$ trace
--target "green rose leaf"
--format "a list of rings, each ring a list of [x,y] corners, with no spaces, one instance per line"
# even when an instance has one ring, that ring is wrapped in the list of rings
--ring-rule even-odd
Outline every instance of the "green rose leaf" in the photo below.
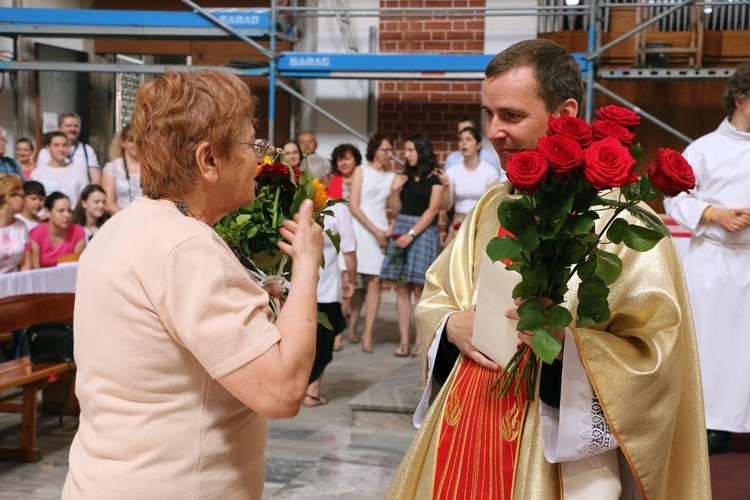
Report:
[[[486,251],[489,258],[494,262],[515,258],[522,250],[522,244],[515,238],[507,236],[495,237],[489,243]]]
[[[538,299],[529,299],[519,306],[518,311],[520,319],[517,325],[517,331],[534,331],[544,326],[545,320],[543,310],[543,306]]]
[[[335,233],[331,230],[326,228],[325,233],[328,236],[335,248],[337,253],[340,251],[340,247],[341,237],[339,233]]]
[[[545,263],[540,263],[533,267],[524,267],[521,269],[522,281],[519,285],[525,285],[520,288],[522,292],[521,298],[528,298],[534,296],[539,296],[546,289],[549,282],[549,268]]]
[[[539,240],[535,227],[530,225],[525,228],[517,238],[518,242],[521,244],[521,248],[525,251],[530,252],[535,251],[539,244]]]
[[[579,267],[577,273],[579,277],[582,281],[589,281],[594,277],[596,270],[597,265],[595,257],[589,256]]]
[[[661,219],[660,217],[642,206],[636,205],[627,208],[628,212],[645,224],[648,228],[661,234],[665,237],[671,237],[671,233],[669,229]]]
[[[630,226],[624,219],[619,218],[614,220],[607,231],[607,238],[613,243],[618,244],[622,242],[624,237],[625,230]]]
[[[576,194],[572,207],[571,209],[577,213],[582,213],[588,210],[594,201],[598,196],[598,191],[594,189],[585,189]]]
[[[587,212],[569,218],[565,226],[566,231],[575,235],[581,235],[589,233],[592,230],[594,223],[599,217],[596,212]]]
[[[326,314],[322,312],[318,312],[317,315],[317,322],[325,328],[331,331],[331,333],[334,329],[329,320]]]
[[[236,224],[241,227],[245,224],[249,222],[251,220],[251,216],[247,214],[239,214],[235,219]]]
[[[642,194],[642,200],[651,200],[655,199],[659,197],[661,193],[659,189],[654,186],[654,185],[648,177],[645,175],[641,177],[639,184],[640,190]]]
[[[535,354],[547,364],[552,364],[562,350],[562,342],[550,332],[546,329],[538,329],[540,330],[535,330],[532,339],[532,348]]]
[[[615,254],[597,248],[596,253],[596,269],[595,274],[603,281],[605,285],[609,285],[615,282],[619,277],[622,271],[623,264],[621,259]]]
[[[630,224],[625,230],[623,234],[623,241],[628,247],[641,252],[647,251],[651,249],[662,239],[663,235],[650,229]]]
[[[546,314],[547,312],[546,326],[550,329],[560,329],[568,327],[572,322],[572,315],[567,309],[559,305],[555,305],[547,309]]]
[[[578,293],[579,304],[577,309],[578,315],[577,326],[584,327],[602,323],[608,320],[611,315],[608,305],[608,300],[609,288],[599,279],[595,278],[591,280],[582,282],[579,286]]]
[[[527,226],[533,225],[534,217],[531,211],[518,199],[506,199],[501,202],[498,207],[498,217],[501,224],[504,228],[515,235],[521,235]]]

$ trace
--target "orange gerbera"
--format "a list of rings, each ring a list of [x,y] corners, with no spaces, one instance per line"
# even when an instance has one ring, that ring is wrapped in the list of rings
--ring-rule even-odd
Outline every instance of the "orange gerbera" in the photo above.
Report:
[[[324,185],[317,178],[313,178],[312,183],[316,190],[313,198],[314,210],[320,210],[325,207],[327,203],[330,198],[326,193],[326,189]]]

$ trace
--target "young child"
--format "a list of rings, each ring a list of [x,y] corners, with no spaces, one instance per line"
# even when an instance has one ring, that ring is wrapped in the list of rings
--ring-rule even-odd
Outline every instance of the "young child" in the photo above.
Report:
[[[46,192],[44,187],[39,181],[27,181],[23,183],[24,199],[24,204],[21,212],[14,216],[25,224],[29,232],[40,224],[45,219],[43,209],[46,198]]]

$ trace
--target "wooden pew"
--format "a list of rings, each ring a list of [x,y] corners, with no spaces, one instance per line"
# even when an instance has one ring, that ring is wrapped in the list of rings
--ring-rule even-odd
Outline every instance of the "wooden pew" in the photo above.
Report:
[[[38,411],[37,390],[47,388],[50,375],[57,375],[59,382],[53,386],[67,386],[69,378],[74,376],[75,363],[31,363],[29,356],[0,363],[0,392],[20,387],[22,392],[16,391],[0,396],[0,411],[9,412],[22,412],[21,447],[0,447],[0,460],[9,460],[33,462],[39,460],[40,456],[36,441]],[[74,299],[74,294],[34,294],[9,297],[0,300],[0,331],[8,331],[26,327],[39,322],[56,321],[72,322]],[[8,400],[17,398],[20,394],[23,398],[21,403],[8,402]]]
[[[0,392],[19,387],[22,389],[22,403],[5,402],[9,399],[17,397],[18,393],[3,396],[0,400],[0,412],[22,412],[22,422],[21,443],[20,447],[12,447],[4,446],[0,447],[0,460],[10,460],[32,462],[39,460],[39,450],[36,444],[36,435],[38,410],[37,391],[47,385],[50,376],[64,373],[75,369],[74,363],[32,363],[27,355],[26,357],[0,363]]]

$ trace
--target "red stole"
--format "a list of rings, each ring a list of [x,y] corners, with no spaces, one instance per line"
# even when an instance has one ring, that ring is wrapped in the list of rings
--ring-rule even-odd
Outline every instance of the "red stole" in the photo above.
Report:
[[[445,499],[511,499],[515,476],[515,469],[527,404],[525,388],[523,383],[518,395],[513,394],[513,386],[507,396],[496,398],[496,392],[490,393],[490,388],[500,373],[482,368],[466,356],[461,356],[441,419],[435,468],[432,498]],[[497,236],[512,235],[501,226]]]

